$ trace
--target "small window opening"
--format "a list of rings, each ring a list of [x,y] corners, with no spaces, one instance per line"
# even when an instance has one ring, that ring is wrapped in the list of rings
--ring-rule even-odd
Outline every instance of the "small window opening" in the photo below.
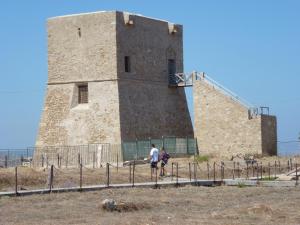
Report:
[[[79,85],[78,88],[78,104],[81,104],[88,103],[88,85],[86,84],[82,85]]]
[[[131,72],[130,57],[129,56],[125,56],[125,72]]]
[[[176,76],[175,78],[176,70],[176,61],[173,59],[168,59],[168,72],[169,80],[169,84],[174,85],[176,85]]]
[[[81,36],[81,28],[78,28],[78,34],[80,38]]]

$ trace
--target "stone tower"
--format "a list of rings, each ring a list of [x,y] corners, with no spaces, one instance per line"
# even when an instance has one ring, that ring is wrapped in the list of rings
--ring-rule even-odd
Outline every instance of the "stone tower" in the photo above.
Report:
[[[123,140],[138,139],[151,137],[156,138],[163,136],[193,136],[193,129],[188,109],[184,89],[168,87],[169,81],[168,76],[172,73],[183,72],[183,57],[182,26],[164,21],[122,12],[110,11],[56,17],[48,20],[48,80],[45,101],[36,142],[36,147],[66,145],[81,145],[95,143],[119,143]]]

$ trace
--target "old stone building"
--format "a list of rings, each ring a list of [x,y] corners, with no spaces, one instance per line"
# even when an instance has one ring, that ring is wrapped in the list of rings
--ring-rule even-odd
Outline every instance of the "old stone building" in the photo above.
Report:
[[[247,107],[229,96],[204,79],[195,80],[187,86],[193,86],[195,123],[193,128],[183,87],[188,85],[186,77],[182,74],[183,70],[183,29],[181,25],[128,13],[112,11],[63,16],[48,19],[48,75],[47,92],[35,147],[56,146],[71,146],[101,143],[120,143],[125,140],[152,138],[160,138],[161,136],[196,137],[200,153],[224,156],[229,156],[240,153],[259,154],[277,154],[277,146],[276,117],[258,113],[252,114]]]
[[[94,143],[119,143],[123,140],[148,138],[149,137],[157,138],[163,136],[188,136],[193,137],[193,128],[187,106],[184,89],[169,87],[169,75],[183,71],[183,57],[182,26],[164,21],[116,11],[110,11],[56,17],[48,20],[48,76],[47,91],[36,143],[36,147],[67,145],[82,145]]]

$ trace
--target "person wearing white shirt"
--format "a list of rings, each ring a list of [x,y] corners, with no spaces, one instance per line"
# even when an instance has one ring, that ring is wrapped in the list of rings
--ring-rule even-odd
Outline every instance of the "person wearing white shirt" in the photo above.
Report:
[[[151,172],[154,173],[154,169],[157,169],[157,166],[159,158],[159,151],[157,148],[156,149],[154,144],[150,145],[152,146],[149,157],[150,159],[151,168]]]

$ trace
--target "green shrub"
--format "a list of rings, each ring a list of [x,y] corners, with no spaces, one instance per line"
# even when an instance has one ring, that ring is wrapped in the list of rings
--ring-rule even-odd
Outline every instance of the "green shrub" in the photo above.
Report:
[[[209,156],[207,155],[199,155],[195,156],[195,161],[199,163],[205,162],[209,161]]]
[[[246,187],[245,183],[242,182],[238,182],[238,187],[241,188],[242,188]]]

